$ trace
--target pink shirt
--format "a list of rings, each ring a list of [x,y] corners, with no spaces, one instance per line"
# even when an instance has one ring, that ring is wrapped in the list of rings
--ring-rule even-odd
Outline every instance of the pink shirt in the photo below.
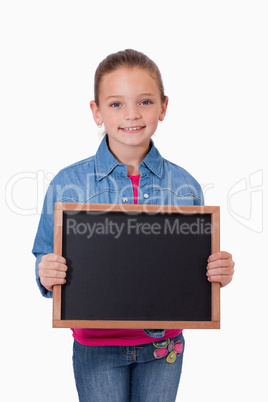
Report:
[[[179,335],[182,331],[181,329],[177,330],[165,330],[165,336],[161,338],[154,338],[149,336],[141,329],[72,329],[74,339],[78,342],[84,345],[91,346],[129,346],[138,345],[160,341],[169,338]],[[137,204],[138,192],[138,187],[139,183],[140,175],[134,176],[129,176],[132,182],[134,197],[134,203]]]

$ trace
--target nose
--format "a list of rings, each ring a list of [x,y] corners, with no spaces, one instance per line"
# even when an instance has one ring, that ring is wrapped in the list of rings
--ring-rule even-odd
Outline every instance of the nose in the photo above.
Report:
[[[138,108],[138,106],[134,105],[130,105],[132,106],[127,106],[125,109],[125,116],[124,116],[126,120],[136,120],[140,118],[141,118],[141,114]]]

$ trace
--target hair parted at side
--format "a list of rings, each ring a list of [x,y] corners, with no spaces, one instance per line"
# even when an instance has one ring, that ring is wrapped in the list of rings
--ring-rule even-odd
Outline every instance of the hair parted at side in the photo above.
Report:
[[[134,68],[137,67],[146,70],[154,76],[158,84],[161,100],[164,103],[166,99],[164,92],[164,88],[162,79],[160,71],[158,67],[155,62],[150,59],[149,57],[142,53],[132,49],[128,49],[115,53],[108,55],[105,59],[101,61],[97,68],[95,73],[94,86],[94,90],[95,102],[99,107],[99,97],[101,80],[104,75],[114,71],[122,67]]]

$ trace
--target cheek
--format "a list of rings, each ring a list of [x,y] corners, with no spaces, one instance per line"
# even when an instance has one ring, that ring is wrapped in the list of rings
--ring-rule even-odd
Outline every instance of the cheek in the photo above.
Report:
[[[152,113],[148,113],[146,117],[147,123],[148,124],[153,125],[151,126],[156,126],[158,123],[159,117],[159,113],[156,112],[158,111],[153,111]]]
[[[117,116],[113,113],[106,112],[103,116],[104,123],[106,128],[109,127],[118,126],[118,116]]]

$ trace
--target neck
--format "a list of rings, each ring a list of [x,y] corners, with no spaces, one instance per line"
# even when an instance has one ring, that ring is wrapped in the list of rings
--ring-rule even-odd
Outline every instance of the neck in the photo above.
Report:
[[[128,175],[138,175],[139,171],[138,169],[139,165],[143,160],[149,151],[151,146],[150,139],[144,143],[137,146],[130,146],[120,143],[116,142],[112,139],[108,137],[108,144],[110,151],[117,160],[121,163],[127,165],[128,171]]]

